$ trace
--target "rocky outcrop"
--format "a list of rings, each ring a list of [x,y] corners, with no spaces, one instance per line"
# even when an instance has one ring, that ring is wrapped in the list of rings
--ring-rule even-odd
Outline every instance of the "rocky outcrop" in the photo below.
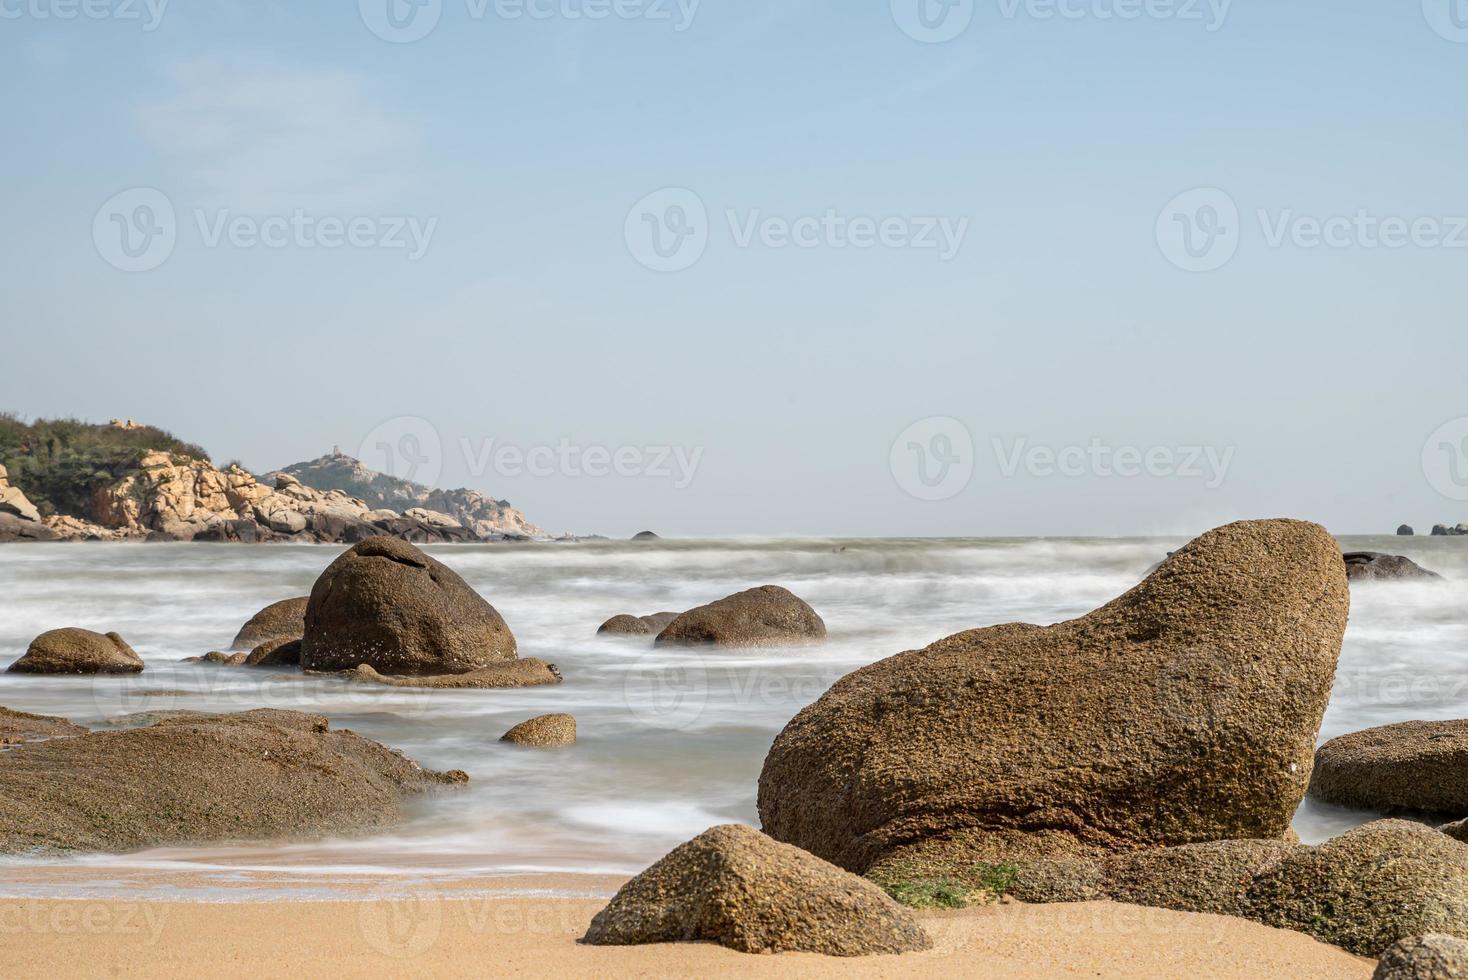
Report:
[[[1395,556],[1372,552],[1350,552],[1343,555],[1350,581],[1367,580],[1441,580],[1442,576],[1423,568],[1404,556]]]
[[[278,639],[300,639],[304,634],[305,613],[309,600],[308,596],[279,600],[269,605],[252,616],[242,627],[231,644],[231,650],[252,650],[266,641]]]
[[[1468,980],[1468,941],[1439,933],[1400,940],[1382,954],[1372,980]]]
[[[375,830],[398,823],[404,798],[467,779],[460,773],[441,774],[425,770],[395,751],[347,731],[331,732],[325,718],[284,711],[261,710],[222,716],[187,714],[168,717],[147,728],[89,734],[22,745],[0,755],[0,854],[37,851],[123,851],[159,844],[332,835]]]
[[[625,614],[615,616],[603,623],[598,630],[598,635],[638,636],[657,635],[681,615],[673,612],[663,612],[645,616],[636,616]]]
[[[1415,536],[1415,531],[1413,527],[1409,525],[1404,524],[1399,526],[1396,533],[1399,536]]]
[[[315,582],[307,608],[300,664],[310,671],[345,671],[366,665],[385,675],[428,675],[461,674],[517,658],[515,639],[500,614],[453,571],[409,543],[391,538],[374,538],[354,546],[334,561]]]
[[[1435,525],[1431,532],[1433,536],[1463,536],[1468,535],[1468,523],[1461,523],[1452,526],[1446,525]]]
[[[776,739],[760,776],[758,806],[766,832],[857,873],[916,848],[936,866],[972,867],[975,863],[1239,839],[1283,839],[1304,794],[1347,620],[1349,590],[1339,550],[1323,527],[1295,520],[1240,522],[1211,531],[1184,547],[1132,591],[1080,619],[1047,627],[1018,624],[973,630],[873,664],[846,676],[792,721]]]
[[[365,502],[369,508],[407,513],[419,509],[469,531],[476,540],[543,538],[547,533],[529,521],[506,501],[494,499],[472,489],[438,490],[369,470],[358,461],[338,451],[314,460],[291,465],[271,475],[286,474],[309,486],[346,493]]]
[[[45,525],[38,510],[20,489],[9,484],[7,468],[0,464],[0,543],[53,540],[56,536],[55,532]]]
[[[21,674],[126,674],[143,672],[143,659],[115,632],[104,634],[76,628],[63,628],[46,632],[34,639],[23,656],[10,665],[7,672]]]
[[[793,847],[772,840],[747,826],[727,825],[711,829],[679,847],[625,885],[593,920],[582,942],[595,945],[627,945],[680,942],[711,942],[745,953],[807,952],[835,956],[894,954],[931,948],[931,941],[908,912],[875,886]]]
[[[1351,733],[1328,742],[1318,750],[1308,793],[1316,799],[1343,806],[1386,812],[1418,812],[1457,817],[1468,816],[1468,720],[1432,722],[1413,721]]]
[[[576,719],[570,714],[551,714],[537,717],[521,723],[513,727],[501,737],[501,741],[528,747],[559,747],[575,744],[577,737]]]
[[[88,729],[74,724],[67,719],[19,712],[0,706],[0,746],[9,746],[35,741],[86,734]]]
[[[809,605],[789,591],[779,586],[765,586],[736,594],[678,615],[656,638],[657,645],[745,647],[794,645],[818,642],[825,639],[827,629],[822,619]]]

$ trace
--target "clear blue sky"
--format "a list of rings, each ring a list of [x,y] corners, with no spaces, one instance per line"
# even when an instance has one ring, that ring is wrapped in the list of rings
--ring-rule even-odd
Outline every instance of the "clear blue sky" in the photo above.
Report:
[[[427,419],[440,438],[439,482],[493,491],[557,531],[923,535],[1189,532],[1236,517],[1296,515],[1351,533],[1468,518],[1468,504],[1444,497],[1423,471],[1424,441],[1446,421],[1468,415],[1464,330],[1468,246],[1373,247],[1353,228],[1340,247],[1310,246],[1308,220],[1347,215],[1438,221],[1446,238],[1468,210],[1468,39],[1441,2],[1262,2],[1163,5],[1136,19],[1108,16],[1129,0],[1069,0],[1069,16],[1046,17],[1046,0],[978,2],[955,39],[929,44],[905,34],[888,0],[703,0],[687,24],[675,1],[621,0],[632,17],[572,18],[599,0],[538,0],[549,17],[506,17],[476,0],[441,0],[434,29],[411,44],[380,39],[384,4],[173,1],[151,31],[147,3],[128,4],[141,18],[57,19],[69,0],[3,0],[0,39],[6,167],[1,408],[24,414],[146,419],[259,470],[372,441],[374,427],[399,415]],[[532,446],[677,447],[702,453],[691,485],[660,476],[535,475],[505,466],[475,473],[462,441]],[[1028,463],[1006,476],[1003,456],[1016,447],[1090,446],[1203,448],[1232,453],[1224,479],[1104,473],[1092,462],[1068,477]],[[420,258],[395,248],[209,243],[221,217],[261,222],[300,211],[309,218],[366,219],[383,236],[399,218],[433,230]],[[852,248],[824,229],[811,247],[781,246],[778,225],[741,246],[748,221],[818,219],[830,212],[917,231],[928,217],[968,222],[957,254],[897,245]],[[954,417],[973,441],[972,480],[932,501],[904,490],[899,433],[926,417]],[[174,246],[157,267],[128,273],[108,263],[109,198],[134,188],[155,188],[175,211]],[[634,203],[665,187],[690,189],[707,212],[698,261],[673,273],[647,269]],[[1220,189],[1239,210],[1226,265],[1196,273],[1167,241],[1169,201],[1195,187]],[[920,451],[948,450],[920,426]],[[1272,246],[1272,225],[1284,219],[1291,236]]]

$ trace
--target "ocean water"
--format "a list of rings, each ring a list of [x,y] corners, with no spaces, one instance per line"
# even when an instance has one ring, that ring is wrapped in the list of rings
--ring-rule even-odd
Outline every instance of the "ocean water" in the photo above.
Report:
[[[161,710],[235,711],[267,706],[315,712],[438,769],[464,769],[472,778],[467,789],[414,800],[403,826],[363,838],[161,848],[130,854],[0,860],[0,895],[54,894],[85,887],[176,896],[227,888],[234,894],[314,896],[333,881],[456,881],[563,872],[630,875],[713,823],[754,822],[757,777],[770,742],[791,717],[845,672],[965,629],[1013,621],[1047,624],[1081,615],[1128,589],[1184,539],[755,540],[433,547],[427,550],[459,572],[497,607],[515,632],[522,654],[557,663],[567,679],[558,687],[510,691],[414,691],[180,662],[227,645],[243,621],[270,601],[304,593],[340,549],[330,547],[82,544],[0,547],[0,666],[19,655],[34,635],[60,625],[119,631],[149,663],[137,679],[0,677],[0,705],[104,726],[132,713]],[[1447,576],[1440,584],[1375,583],[1356,587],[1336,688],[1321,738],[1399,720],[1468,718],[1468,540],[1344,537],[1344,548],[1402,553]],[[653,649],[650,638],[598,638],[595,628],[612,614],[682,610],[750,586],[781,583],[809,601],[828,623],[829,642],[802,650],[694,654]],[[546,752],[503,746],[498,737],[519,721],[547,712],[571,712],[579,721],[576,747]],[[1369,819],[1372,815],[1306,803],[1295,820],[1300,835],[1313,843]]]

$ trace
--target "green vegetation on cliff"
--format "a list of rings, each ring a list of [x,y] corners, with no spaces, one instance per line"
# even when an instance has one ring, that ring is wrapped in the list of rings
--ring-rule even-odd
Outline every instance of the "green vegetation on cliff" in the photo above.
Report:
[[[92,510],[92,496],[96,487],[123,477],[136,470],[141,459],[149,452],[162,451],[208,461],[207,452],[156,427],[132,424],[94,424],[74,419],[39,419],[28,423],[15,414],[0,413],[0,463],[7,468],[11,484],[21,489],[43,515],[60,514],[89,518]]]

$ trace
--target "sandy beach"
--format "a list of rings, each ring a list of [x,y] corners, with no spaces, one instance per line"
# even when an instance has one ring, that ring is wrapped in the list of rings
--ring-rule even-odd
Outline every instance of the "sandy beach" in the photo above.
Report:
[[[1370,978],[1374,964],[1300,934],[1271,929],[1243,920],[1106,903],[1030,906],[1017,903],[919,915],[935,942],[934,951],[897,957],[829,958],[804,954],[752,956],[704,943],[619,948],[589,947],[576,943],[603,900],[502,896],[466,898],[430,891],[411,898],[308,902],[180,903],[112,901],[4,900],[0,906],[0,977],[333,977],[554,975],[560,977],[891,977],[982,974],[987,977],[1248,978]],[[568,891],[579,887],[572,878],[559,884]]]

